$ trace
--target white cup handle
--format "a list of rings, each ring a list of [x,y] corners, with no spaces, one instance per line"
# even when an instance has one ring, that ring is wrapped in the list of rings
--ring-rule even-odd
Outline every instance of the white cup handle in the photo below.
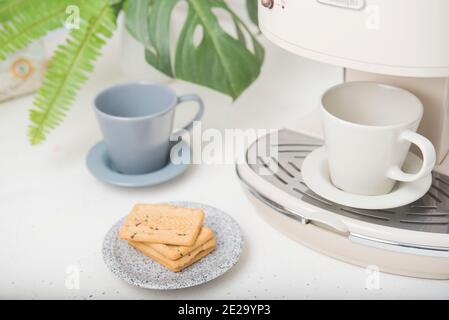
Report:
[[[436,161],[436,154],[435,149],[433,145],[428,139],[421,135],[411,130],[407,130],[400,135],[399,139],[402,140],[408,141],[418,146],[422,153],[423,159],[423,163],[422,167],[418,173],[414,174],[405,173],[402,169],[397,166],[394,167],[389,170],[387,176],[392,179],[398,181],[408,182],[412,182],[420,179],[426,176],[431,173],[435,165]]]

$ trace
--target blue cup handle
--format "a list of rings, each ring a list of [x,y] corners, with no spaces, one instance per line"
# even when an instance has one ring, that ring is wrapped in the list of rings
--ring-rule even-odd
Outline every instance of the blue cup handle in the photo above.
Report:
[[[194,118],[185,126],[181,129],[173,133],[172,136],[179,137],[181,137],[185,131],[191,131],[193,128],[194,122],[202,119],[204,114],[205,107],[204,106],[203,100],[198,96],[193,94],[188,94],[190,95],[183,95],[178,97],[178,105],[187,102],[193,101],[197,103],[198,105],[198,110]]]

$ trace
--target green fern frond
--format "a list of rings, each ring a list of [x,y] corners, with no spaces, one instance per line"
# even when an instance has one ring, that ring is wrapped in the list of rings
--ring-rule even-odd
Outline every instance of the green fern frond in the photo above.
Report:
[[[9,20],[13,18],[15,14],[19,13],[28,6],[31,1],[33,0],[0,0],[0,23]]]
[[[4,60],[8,55],[26,47],[34,40],[42,37],[51,31],[63,27],[63,23],[66,16],[66,9],[68,5],[83,1],[80,0],[21,0],[9,0],[7,1],[2,1],[0,8],[0,15],[3,15],[0,30],[0,60]]]
[[[112,9],[107,0],[93,0],[86,2],[79,11],[91,17],[87,20],[82,19],[80,29],[72,29],[65,44],[58,48],[50,62],[44,78],[43,85],[37,94],[34,102],[35,106],[30,112],[31,124],[29,130],[29,137],[31,144],[35,145],[41,143],[49,132],[61,123],[82,84],[87,80],[88,73],[93,71],[93,63],[100,56],[102,47],[106,43],[106,39],[111,37],[116,27],[116,18]]]

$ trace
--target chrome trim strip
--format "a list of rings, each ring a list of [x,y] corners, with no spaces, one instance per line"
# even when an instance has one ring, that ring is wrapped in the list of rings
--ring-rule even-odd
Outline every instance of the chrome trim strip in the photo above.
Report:
[[[332,6],[345,9],[358,10],[362,10],[366,7],[366,3],[365,0],[317,0],[318,3]]]
[[[354,243],[365,245],[385,250],[394,251],[401,253],[411,254],[418,255],[416,254],[437,257],[449,257],[449,248],[445,247],[439,247],[420,245],[411,244],[396,242],[388,241],[362,235],[358,234],[351,233],[348,238]]]
[[[380,249],[398,252],[408,254],[421,255],[437,257],[449,257],[449,247],[436,247],[432,246],[418,245],[396,242],[389,241],[366,236],[358,234],[351,233],[348,238],[354,243],[368,246]],[[275,202],[263,195],[250,185],[248,183],[241,175],[236,164],[236,168],[235,168],[237,176],[245,188],[256,198],[274,210],[289,217],[299,221],[303,225],[310,223],[311,221],[297,212]]]
[[[281,205],[269,199],[260,193],[258,191],[248,184],[246,180],[244,180],[238,170],[238,168],[236,165],[236,173],[239,179],[246,189],[256,198],[271,208],[279,212],[280,213],[285,215],[298,221],[304,225],[309,223],[310,221],[300,214]]]

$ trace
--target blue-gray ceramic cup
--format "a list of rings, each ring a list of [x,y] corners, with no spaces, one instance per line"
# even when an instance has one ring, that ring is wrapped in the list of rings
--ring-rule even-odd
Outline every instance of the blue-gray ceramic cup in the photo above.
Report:
[[[192,101],[196,102],[199,107],[195,117],[183,130],[192,130],[194,121],[198,121],[202,118],[204,111],[204,105],[200,97],[193,95],[187,95],[179,96],[167,86],[160,84],[138,83],[127,83],[111,87],[103,91],[95,98],[94,109],[102,132],[109,156],[115,170],[121,173],[132,175],[144,174],[156,171],[162,168],[168,163],[170,154],[170,135],[180,136],[180,133],[173,133],[173,124],[176,107],[183,102]]]

